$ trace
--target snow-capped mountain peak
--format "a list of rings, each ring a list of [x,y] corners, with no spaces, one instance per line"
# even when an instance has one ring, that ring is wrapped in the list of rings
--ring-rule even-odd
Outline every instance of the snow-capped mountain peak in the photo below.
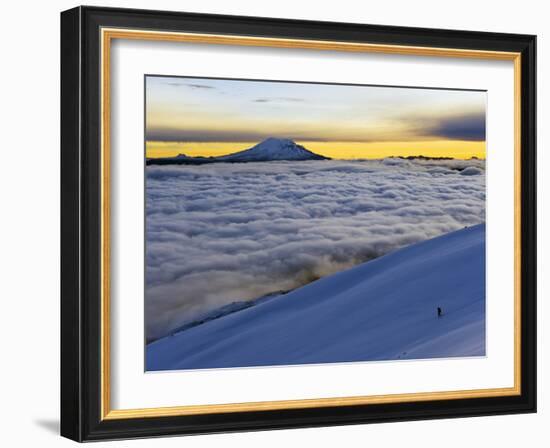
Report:
[[[246,150],[216,158],[221,161],[239,162],[260,161],[283,160],[321,160],[326,158],[308,150],[302,146],[289,139],[281,138],[269,137],[256,145]]]

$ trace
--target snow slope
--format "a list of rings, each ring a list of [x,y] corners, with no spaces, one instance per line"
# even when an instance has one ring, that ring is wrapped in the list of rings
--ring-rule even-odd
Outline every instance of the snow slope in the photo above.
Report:
[[[314,153],[289,139],[269,137],[251,148],[241,151],[223,156],[213,157],[190,157],[184,154],[181,154],[175,157],[152,159],[147,160],[147,165],[158,164],[162,165],[169,164],[203,164],[221,162],[239,163],[252,162],[283,161],[323,160],[328,158]]]
[[[480,224],[412,245],[350,269],[328,276],[282,296],[158,340],[148,345],[146,351],[146,370],[160,370],[256,366],[443,357],[485,355],[485,224]],[[443,308],[443,317],[437,318],[437,306]]]

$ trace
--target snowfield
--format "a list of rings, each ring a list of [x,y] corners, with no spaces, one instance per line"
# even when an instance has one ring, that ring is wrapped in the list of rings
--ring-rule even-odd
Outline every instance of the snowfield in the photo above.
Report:
[[[191,369],[383,360],[467,356],[481,356],[485,354],[485,224],[480,224],[412,245],[352,268],[326,277],[293,291],[155,341],[146,347],[146,370]],[[442,307],[443,316],[437,317],[437,307]]]
[[[146,289],[145,297],[146,335],[148,341],[156,340],[210,312],[232,303],[252,300],[274,292],[294,290],[318,279],[366,262],[396,249],[485,221],[485,166],[483,160],[418,160],[387,159],[360,161],[317,160],[240,163],[219,163],[203,165],[151,165],[146,168]]]

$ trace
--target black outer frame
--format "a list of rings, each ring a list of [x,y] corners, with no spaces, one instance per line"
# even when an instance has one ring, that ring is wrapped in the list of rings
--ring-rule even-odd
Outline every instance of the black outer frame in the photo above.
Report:
[[[289,428],[536,412],[536,83],[536,36],[525,35],[325,22],[92,7],[78,7],[61,13],[61,435],[79,441]],[[521,395],[515,396],[313,408],[114,420],[100,420],[100,355],[101,304],[100,263],[100,130],[100,27],[116,27],[155,30],[372,43],[517,52],[521,53],[521,319]]]

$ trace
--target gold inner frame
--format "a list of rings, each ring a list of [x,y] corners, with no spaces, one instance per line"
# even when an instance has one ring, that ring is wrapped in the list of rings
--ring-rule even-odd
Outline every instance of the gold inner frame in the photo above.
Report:
[[[508,396],[521,395],[521,295],[521,238],[521,57],[521,53],[460,49],[310,40],[168,32],[147,31],[132,29],[101,28],[101,39],[101,210],[101,351],[101,419],[119,419],[207,414],[218,413],[292,409],[389,403]],[[425,56],[451,57],[513,61],[514,65],[514,387],[449,391],[307,399],[163,407],[131,409],[111,409],[110,328],[110,121],[110,52],[112,39],[160,41],[228,45],[286,48]]]

